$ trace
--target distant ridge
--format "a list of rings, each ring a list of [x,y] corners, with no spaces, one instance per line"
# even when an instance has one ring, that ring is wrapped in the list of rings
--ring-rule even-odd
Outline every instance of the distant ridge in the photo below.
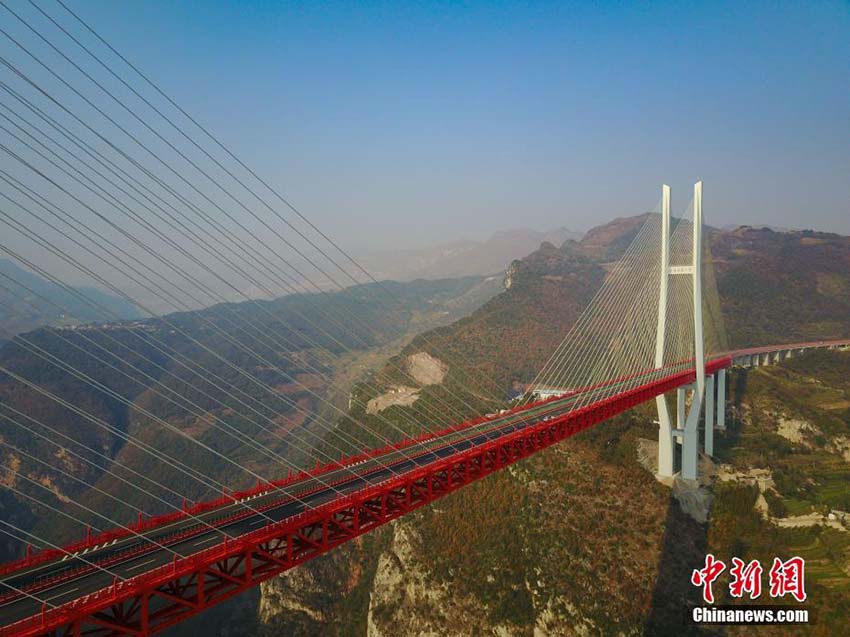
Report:
[[[74,294],[28,270],[23,269],[9,259],[0,259],[0,303],[2,307],[0,314],[0,342],[10,339],[17,334],[44,326],[56,326],[73,325],[82,322],[105,322],[104,314],[78,298]],[[122,319],[134,319],[143,316],[134,305],[124,299],[107,293],[97,288],[84,286],[73,288]],[[62,314],[53,304],[66,310]],[[20,285],[15,284],[12,280],[17,281]]]
[[[435,279],[494,274],[503,272],[513,260],[521,258],[536,250],[544,241],[559,246],[566,241],[580,239],[582,235],[563,227],[544,232],[537,231],[527,228],[516,228],[497,232],[485,241],[461,240],[419,249],[404,249],[377,251],[363,255],[361,259],[366,267],[379,279],[408,280],[420,278]]]

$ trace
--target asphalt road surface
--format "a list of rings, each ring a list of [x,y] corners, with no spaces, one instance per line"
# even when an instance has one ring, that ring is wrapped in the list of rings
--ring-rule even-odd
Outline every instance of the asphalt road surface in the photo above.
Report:
[[[305,510],[354,492],[467,449],[569,411],[580,397],[585,401],[593,398],[586,394],[576,394],[514,414],[507,414],[426,443],[365,460],[357,464],[289,484],[283,489],[262,492],[247,499],[105,544],[92,549],[12,573],[0,578],[0,595],[15,590],[31,590],[31,596],[18,595],[0,605],[0,627],[41,612],[42,603],[56,606],[111,585],[115,578],[128,579],[171,562],[175,556],[189,556],[223,541],[226,535],[233,538],[255,530],[270,522],[281,521]],[[69,577],[40,588],[38,583],[64,573]],[[221,519],[237,513],[245,513],[240,520],[222,524]],[[117,556],[138,548],[146,548],[141,554],[135,553],[123,559]],[[90,567],[85,573],[73,574],[68,572],[81,567]],[[191,533],[191,538],[173,539],[177,533]],[[93,566],[107,560],[111,561],[101,570]],[[312,493],[297,497],[308,490]]]

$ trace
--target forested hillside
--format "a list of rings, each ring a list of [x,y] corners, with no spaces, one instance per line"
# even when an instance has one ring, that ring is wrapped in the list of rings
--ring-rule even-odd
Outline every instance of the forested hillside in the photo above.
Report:
[[[29,476],[54,490],[59,507],[71,498],[128,519],[133,505],[156,511],[160,505],[123,488],[101,470],[25,434],[16,412],[25,413],[86,444],[121,464],[199,498],[216,491],[159,464],[123,440],[126,433],[190,461],[234,488],[252,481],[245,473],[169,433],[167,424],[260,474],[280,472],[275,455],[298,461],[380,443],[363,435],[360,422],[390,439],[429,426],[500,408],[529,382],[580,314],[639,228],[643,216],[616,220],[558,246],[547,243],[509,267],[502,280],[475,278],[385,285],[396,300],[389,302],[376,286],[361,286],[342,293],[293,296],[266,303],[233,304],[152,320],[29,332],[0,349],[0,396],[7,419],[1,427],[4,439],[103,490],[89,489],[16,453],[4,453],[5,480],[27,490],[16,474]],[[848,417],[843,394],[828,398],[835,407],[822,410],[820,398],[793,406],[817,427],[798,444],[756,434],[765,392],[779,403],[797,400],[793,388],[810,381],[826,392],[842,392],[843,361],[805,368],[790,367],[756,373],[730,393],[742,405],[753,404],[718,441],[718,459],[745,472],[772,463],[776,488],[760,495],[747,482],[719,481],[714,515],[706,525],[689,517],[640,460],[656,433],[648,406],[615,419],[300,568],[174,631],[186,635],[220,621],[223,634],[390,635],[424,632],[434,634],[641,634],[682,634],[682,607],[696,592],[686,583],[690,570],[709,545],[730,551],[729,538],[763,538],[776,525],[752,504],[762,495],[772,517],[842,510],[847,458],[836,451],[844,442]],[[820,232],[781,233],[744,227],[728,232],[708,232],[724,318],[732,346],[849,336],[850,239]],[[779,532],[772,547],[814,546],[823,557],[823,609],[831,609],[845,597],[845,532],[835,529],[821,535],[816,526]],[[31,505],[4,495],[3,516],[48,537],[68,538],[69,524],[37,524]],[[91,424],[14,377],[28,378],[109,423],[112,432]],[[63,371],[38,352],[53,352],[80,372]],[[222,436],[220,426],[246,433],[256,444]],[[239,399],[259,399],[260,410],[247,417]],[[235,388],[237,399],[221,391],[222,383]]]
[[[192,499],[216,497],[219,488],[170,466],[143,450],[144,444],[163,451],[233,489],[255,481],[242,467],[264,476],[285,477],[284,458],[294,466],[311,462],[313,447],[347,408],[347,389],[354,374],[370,368],[383,347],[397,348],[415,333],[469,313],[501,288],[498,281],[473,278],[360,286],[339,293],[289,296],[273,301],[220,305],[208,309],[147,320],[42,329],[17,336],[0,349],[0,435],[7,444],[0,454],[9,484],[100,528],[114,525],[66,502],[73,499],[121,524],[133,519],[137,508],[153,514],[167,509],[165,502],[182,505],[154,483],[167,485]],[[80,524],[37,508],[24,497],[3,497],[3,517],[29,529],[40,511],[36,532],[51,541],[66,542],[83,532]],[[17,473],[49,487],[56,498],[23,479],[14,479]],[[21,546],[4,542],[6,560]],[[128,487],[128,483],[145,487],[149,494]],[[139,475],[151,477],[156,483],[139,482]],[[206,451],[191,440],[208,445]]]
[[[657,437],[652,411],[646,407],[602,425],[451,496],[420,513],[263,586],[257,630],[263,634],[391,635],[396,634],[659,634],[680,635],[695,632],[684,621],[686,603],[696,603],[698,593],[689,583],[690,569],[701,562],[708,547],[732,551],[722,538],[762,538],[772,525],[767,519],[749,528],[756,509],[745,503],[743,512],[729,503],[730,483],[718,485],[717,516],[707,524],[694,521],[640,463],[641,451]],[[619,220],[593,230],[580,242],[569,241],[559,248],[549,244],[508,268],[505,291],[467,318],[416,339],[394,359],[393,369],[409,367],[423,351],[446,366],[442,382],[425,385],[402,375],[389,375],[386,387],[413,383],[420,397],[412,406],[392,405],[381,413],[402,425],[410,414],[424,413],[425,407],[451,403],[457,408],[493,408],[530,379],[602,281],[606,263],[617,258],[635,234],[641,218]],[[829,294],[850,280],[850,244],[846,238],[817,233],[784,233],[742,227],[734,232],[710,232],[724,318],[734,345],[850,336],[850,309],[828,305]],[[817,492],[836,501],[849,461],[834,454],[823,458],[831,476]],[[735,438],[742,425],[737,420],[728,437],[721,436],[721,459],[738,440],[747,455],[763,453],[761,436]],[[846,532],[835,531],[820,550],[834,551],[826,569],[846,568]],[[830,613],[849,591],[839,578],[836,589],[814,584],[822,597],[811,606]],[[793,532],[793,542],[771,544],[771,549],[793,548],[818,531],[817,526]],[[827,445],[835,445],[836,427],[848,427],[847,413],[833,410]],[[832,619],[811,628],[811,634],[828,634],[838,626]],[[493,380],[473,383],[458,369],[461,365]],[[370,418],[362,408],[375,393],[363,393],[354,408],[359,418]],[[805,463],[793,464],[801,473],[783,484],[806,483]],[[803,306],[809,301],[828,311],[831,322]],[[780,312],[799,291],[799,301],[790,312]],[[803,284],[831,280],[833,287]],[[761,290],[750,287],[754,277],[761,281]],[[837,363],[850,377],[850,363]],[[791,275],[782,264],[795,264]]]
[[[850,237],[814,231],[778,232],[765,228],[760,229],[744,226],[732,231],[712,233],[711,248],[731,346],[736,347],[850,336]]]
[[[810,635],[839,635],[846,627],[846,610],[850,602],[850,423],[850,352],[816,351],[777,366],[735,373],[731,387],[732,417],[730,429],[722,438],[717,453],[718,478],[713,513],[708,526],[708,547],[720,555],[744,554],[769,565],[774,557],[798,555],[806,559],[806,584],[810,608],[817,614]],[[741,629],[729,631],[736,635],[748,634]]]

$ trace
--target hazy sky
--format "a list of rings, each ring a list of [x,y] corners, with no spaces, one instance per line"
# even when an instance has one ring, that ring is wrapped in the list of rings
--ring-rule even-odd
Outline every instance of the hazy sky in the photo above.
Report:
[[[76,0],[70,5],[325,229],[353,250],[390,245],[417,246],[461,237],[478,238],[511,226],[586,228],[598,222],[652,208],[664,180],[673,185],[674,210],[686,206],[693,180],[704,179],[706,220],[712,224],[757,223],[825,229],[850,234],[850,6],[847,2],[755,3],[380,3],[320,3]]]

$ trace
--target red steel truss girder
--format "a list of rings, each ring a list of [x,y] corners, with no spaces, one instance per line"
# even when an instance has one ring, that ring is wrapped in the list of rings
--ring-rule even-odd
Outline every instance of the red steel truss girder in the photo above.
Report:
[[[223,496],[218,499],[189,506],[180,511],[138,521],[125,527],[105,531],[99,534],[87,534],[86,539],[67,545],[61,549],[51,548],[30,555],[29,548],[26,557],[0,566],[0,575],[9,573],[70,554],[95,547],[101,544],[207,511],[268,490],[280,489],[305,478],[320,476],[330,471],[352,465],[364,459],[378,457],[396,450],[403,449],[422,442],[434,440],[444,435],[458,432],[490,420],[492,416],[483,416],[450,426],[435,432],[424,433],[378,449],[364,451],[353,456],[343,457],[340,461],[318,466],[314,469],[293,474],[285,479],[273,481],[267,484],[259,484],[253,488]],[[705,370],[710,373],[729,366],[732,358],[745,354],[786,349],[850,345],[850,340],[834,340],[778,345],[732,351],[708,362]],[[652,369],[574,390],[571,394],[611,385],[616,382],[631,379],[648,374]],[[508,411],[507,415],[519,413],[528,406],[518,406]],[[559,400],[558,395],[536,403],[537,406]],[[666,366],[673,369],[694,359],[688,359]],[[297,493],[302,497],[313,490]],[[250,515],[249,511],[234,516]],[[127,555],[123,553],[119,559],[126,559]]]
[[[83,635],[100,636],[123,634],[144,635],[161,630],[352,539],[551,445],[674,388],[691,383],[696,379],[693,370],[687,370],[655,381],[547,421],[540,422],[401,475],[226,542],[60,606],[0,629],[0,635]],[[723,357],[706,365],[708,373],[727,367],[732,360]]]
[[[0,566],[0,574],[6,574],[101,545],[113,540],[125,537],[230,504],[240,499],[253,496],[268,490],[277,490],[306,478],[321,476],[331,471],[354,464],[364,459],[380,457],[391,452],[472,428],[496,417],[496,415],[488,415],[459,423],[434,432],[427,432],[378,449],[369,450],[325,465],[319,465],[312,470],[299,472],[281,480],[272,481],[266,484],[258,483],[255,487],[238,492],[234,492],[217,499],[186,506],[180,511],[138,520],[127,526],[104,531],[98,534],[87,533],[85,539],[59,548],[48,548],[32,554],[28,548],[26,557]],[[571,394],[609,385],[618,381],[644,376],[655,370],[650,370],[575,390]],[[560,400],[558,395],[530,405],[520,405],[499,416],[516,414],[533,406],[540,406]],[[218,523],[233,521],[252,514],[246,510],[218,520]],[[203,531],[204,525],[200,524],[174,536],[187,537]],[[319,485],[296,493],[300,498],[323,487]],[[680,361],[666,367],[673,373],[682,364],[691,361]],[[0,599],[15,597],[16,592],[0,595]],[[344,481],[345,477],[326,483],[332,486]],[[124,560],[129,556],[125,551],[114,559]],[[138,547],[138,552],[147,552],[149,547]],[[273,508],[279,503],[272,502],[264,506]],[[45,579],[42,584],[47,585],[54,582]],[[68,572],[58,578],[66,580]],[[80,570],[91,570],[88,566]],[[706,367],[715,363],[711,360]]]

